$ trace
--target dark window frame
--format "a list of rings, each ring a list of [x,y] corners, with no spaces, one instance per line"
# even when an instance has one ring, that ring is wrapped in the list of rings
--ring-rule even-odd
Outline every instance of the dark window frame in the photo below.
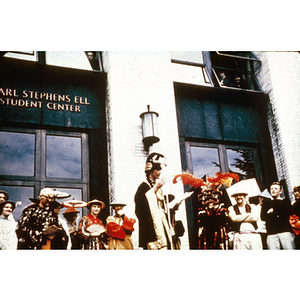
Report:
[[[230,172],[228,158],[226,152],[227,149],[240,150],[249,150],[253,151],[254,166],[256,174],[256,179],[259,184],[263,182],[262,170],[260,164],[260,160],[258,147],[253,146],[249,146],[241,144],[231,144],[212,142],[204,142],[186,141],[185,144],[186,154],[187,168],[190,173],[193,174],[193,169],[191,153],[191,147],[199,147],[214,148],[218,149],[218,154],[221,172],[224,173]]]
[[[218,57],[221,61],[224,60],[224,65],[215,62],[214,59],[211,59],[212,67],[212,73],[217,87],[228,89],[238,89],[238,90],[242,89],[251,92],[261,93],[262,89],[255,75],[254,63],[258,64],[258,68],[262,67],[261,66],[261,61],[255,57],[251,57],[251,51],[241,51],[244,53],[249,55],[247,56],[242,56],[234,54],[224,53],[219,52],[221,51],[215,51],[215,57]],[[245,88],[236,87],[231,85],[223,85],[217,73],[222,71],[226,71],[233,74],[236,73],[240,73],[244,75],[247,83],[250,77],[254,88],[250,88],[249,86]],[[230,61],[236,65],[236,68],[231,68],[225,65]],[[246,68],[240,65],[247,64]],[[232,53],[236,53],[233,50]]]
[[[0,176],[0,185],[9,186],[27,186],[34,187],[34,197],[38,197],[40,190],[45,187],[77,188],[82,190],[82,199],[88,199],[89,187],[89,163],[88,134],[80,132],[69,132],[40,129],[22,129],[1,127],[1,131],[9,132],[28,133],[35,133],[35,157],[34,176],[1,175]],[[47,134],[70,137],[81,137],[81,151],[82,179],[46,177],[46,138]]]

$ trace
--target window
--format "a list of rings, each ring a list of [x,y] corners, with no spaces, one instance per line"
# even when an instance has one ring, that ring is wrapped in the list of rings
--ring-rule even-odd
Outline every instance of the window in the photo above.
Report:
[[[37,51],[8,51],[2,56],[12,58],[25,60],[32,61],[38,61],[38,56]]]
[[[212,69],[215,79],[216,84],[221,87],[245,89],[257,91],[261,90],[255,75],[256,70],[259,68],[261,64],[259,60],[255,58],[251,52],[243,51],[233,51],[229,52],[223,51],[218,51],[216,52],[211,52],[211,57]]]
[[[34,164],[35,150],[35,134],[31,133],[8,132],[0,131],[0,151],[1,171],[1,175],[29,176],[34,176],[34,170],[35,162]]]
[[[215,172],[232,172],[239,175],[240,180],[251,178],[256,178],[258,182],[261,182],[261,172],[260,170],[257,149],[253,147],[249,147],[233,145],[202,143],[186,142],[188,170],[193,174],[199,178],[206,176],[215,176]]]
[[[33,203],[28,199],[38,197],[40,189],[47,187],[54,188],[68,193],[71,195],[70,199],[82,200],[87,199],[88,189],[88,137],[86,133],[68,132],[69,133],[45,130],[32,130],[2,129],[0,132],[0,162],[1,166],[0,185],[0,189],[7,191],[10,196],[10,199],[16,203],[16,208],[13,213],[16,220],[20,217],[22,211],[27,205]]]
[[[174,81],[183,82],[212,86],[212,83],[204,62],[203,51],[171,51],[170,56],[172,64],[172,72],[173,76],[172,80]]]
[[[189,64],[204,64],[203,58],[202,51],[171,51],[170,53],[172,62],[179,62]]]
[[[46,135],[46,177],[69,178],[82,178],[81,149],[81,137],[74,137],[51,135]]]
[[[37,51],[4,51],[0,53],[4,58],[10,58],[23,60],[37,62],[44,64],[63,67],[80,69],[85,70],[94,70],[98,71],[103,72],[102,56],[100,51]]]

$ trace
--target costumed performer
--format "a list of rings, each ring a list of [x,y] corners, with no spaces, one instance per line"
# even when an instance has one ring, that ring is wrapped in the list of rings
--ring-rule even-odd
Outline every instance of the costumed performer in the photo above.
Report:
[[[95,198],[87,203],[87,208],[90,209],[90,213],[82,218],[79,223],[78,229],[78,233],[81,239],[82,243],[82,249],[89,250],[108,250],[107,241],[107,235],[106,228],[98,217],[98,215],[105,206],[104,202]]]
[[[133,250],[133,243],[131,237],[132,233],[134,230],[134,225],[136,221],[135,219],[127,217],[124,213],[123,209],[126,204],[121,202],[113,202],[110,204],[115,213],[113,216],[108,216],[106,220],[106,224],[107,232],[109,236],[108,241],[108,245],[110,250]]]

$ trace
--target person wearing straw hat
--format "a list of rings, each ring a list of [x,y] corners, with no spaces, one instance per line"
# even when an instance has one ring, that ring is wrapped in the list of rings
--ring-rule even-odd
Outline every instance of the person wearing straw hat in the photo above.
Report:
[[[243,190],[239,190],[234,193],[230,196],[235,198],[236,204],[228,207],[228,215],[232,222],[232,228],[234,232],[233,243],[233,250],[262,250],[262,243],[260,235],[256,231],[257,228],[258,212],[256,205],[248,203],[248,193]]]
[[[76,220],[79,212],[75,207],[71,206],[72,207],[68,207],[67,210],[62,213],[64,217],[66,220],[66,224],[68,228],[69,233],[71,240],[71,245],[72,243],[71,249],[80,249],[80,245],[77,228]]]
[[[50,188],[44,188],[40,192],[39,199],[31,199],[34,203],[25,207],[19,220],[16,230],[18,241],[18,249],[51,249],[51,241],[59,231],[63,230],[62,224],[59,221],[58,215],[55,211],[55,200],[62,195],[66,197],[70,195],[57,191]]]
[[[107,241],[107,235],[106,228],[98,217],[100,212],[105,206],[104,202],[97,199],[95,199],[88,202],[86,206],[90,211],[90,213],[82,218],[79,223],[78,229],[78,233],[81,239],[82,249],[89,250],[108,250]]]
[[[136,220],[128,217],[124,214],[123,209],[126,205],[125,203],[115,201],[110,204],[115,213],[113,216],[108,216],[106,220],[106,224],[108,236],[109,236],[108,241],[108,245],[110,250],[133,250],[133,243],[131,237],[131,235],[134,230],[134,225]]]
[[[9,217],[12,213],[12,212],[15,208],[15,203],[12,201],[7,200],[0,203],[0,250],[16,250],[17,248],[17,237],[15,231],[17,223],[13,220],[12,221]]]

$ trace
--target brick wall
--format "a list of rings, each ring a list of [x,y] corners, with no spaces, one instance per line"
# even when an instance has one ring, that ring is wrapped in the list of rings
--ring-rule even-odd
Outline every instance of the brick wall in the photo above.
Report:
[[[158,123],[160,142],[150,147],[150,152],[161,152],[168,158],[168,166],[164,175],[171,179],[171,176],[182,172],[177,128],[176,111],[172,79],[169,71],[171,66],[169,52],[105,52],[104,57],[104,64],[105,70],[108,74],[107,101],[109,174],[109,187],[110,201],[117,199],[127,203],[125,211],[128,216],[136,218],[134,211],[134,195],[138,186],[145,178],[144,168],[147,155],[142,142],[142,132],[140,114],[147,110],[147,105],[150,105],[150,109],[159,113]],[[181,205],[176,217],[182,220],[187,229],[185,205]],[[183,186],[179,185],[168,185],[170,193],[183,193]],[[189,249],[187,231],[181,239],[182,243],[182,249]],[[138,243],[138,224],[132,237],[136,250]]]
[[[270,100],[268,111],[268,121],[272,142],[277,172],[279,180],[286,179],[290,198],[293,199],[292,192],[293,186],[300,183],[300,165],[299,161],[300,139],[300,127],[298,124],[298,118],[300,111],[300,87],[299,83],[300,73],[300,56],[298,52],[254,52],[262,62],[262,66],[257,75],[259,81],[264,92],[269,94]]]

